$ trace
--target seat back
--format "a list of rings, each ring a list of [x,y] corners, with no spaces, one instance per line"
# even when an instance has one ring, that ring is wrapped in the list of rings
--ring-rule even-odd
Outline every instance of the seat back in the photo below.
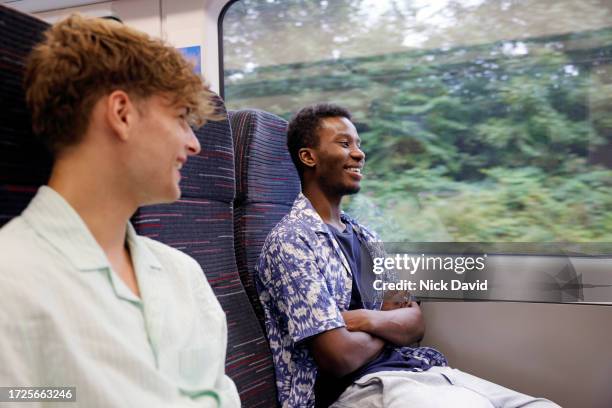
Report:
[[[267,407],[276,405],[276,392],[272,359],[266,339],[243,287],[237,269],[234,248],[233,202],[235,194],[234,158],[231,131],[229,119],[208,123],[196,132],[202,151],[196,156],[190,157],[181,171],[181,198],[175,203],[141,207],[133,218],[133,223],[139,234],[151,237],[183,251],[198,261],[226,314],[228,323],[228,343],[226,371],[236,384],[244,407]],[[218,98],[218,112],[228,118],[222,100]]]
[[[264,328],[264,316],[254,283],[254,268],[266,237],[270,231],[290,209],[301,187],[297,172],[292,162],[286,146],[287,121],[271,113],[255,110],[242,110],[229,113],[233,131],[236,166],[236,196],[234,208],[236,258],[241,279],[262,326]]]
[[[24,60],[34,45],[42,39],[42,34],[49,24],[1,5],[0,6],[0,85],[0,227],[23,211],[40,186],[48,181],[52,161],[51,156],[45,147],[32,133],[30,117],[25,102],[22,84],[23,76]]]

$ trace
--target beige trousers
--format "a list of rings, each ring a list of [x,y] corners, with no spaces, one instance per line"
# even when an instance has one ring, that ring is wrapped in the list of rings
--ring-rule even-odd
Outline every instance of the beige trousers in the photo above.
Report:
[[[330,408],[437,408],[442,407],[465,408],[523,408],[560,408],[557,404],[545,399],[532,397],[498,385],[450,367],[433,367],[429,370],[424,372],[396,371],[388,371],[375,373],[364,376],[351,385]]]

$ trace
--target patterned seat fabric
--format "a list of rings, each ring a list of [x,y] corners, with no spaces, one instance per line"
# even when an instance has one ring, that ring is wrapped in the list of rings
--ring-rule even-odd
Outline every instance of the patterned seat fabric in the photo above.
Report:
[[[177,203],[140,208],[132,220],[138,232],[183,250],[200,263],[227,316],[228,324],[228,345],[226,371],[236,384],[244,407],[270,407],[276,405],[276,394],[271,356],[266,340],[239,279],[234,252],[233,221],[232,205],[235,193],[234,160],[232,141],[228,120],[209,123],[197,132],[202,148],[200,155],[191,158],[182,170],[183,177],[181,185],[184,196]],[[21,213],[40,186],[48,181],[52,160],[44,146],[32,135],[29,115],[25,105],[22,84],[24,60],[34,44],[42,39],[42,32],[49,26],[44,22],[0,5],[0,97],[0,226]],[[226,112],[219,98],[219,110]]]
[[[244,290],[237,269],[234,248],[233,202],[235,194],[234,158],[230,122],[226,120],[209,122],[195,133],[201,143],[201,151],[198,156],[191,156],[181,171],[181,184],[182,197],[175,203],[142,207],[133,218],[133,224],[139,233],[168,244],[190,255],[200,263],[227,316],[228,326],[228,345],[226,372],[236,383],[244,407],[271,407],[276,403],[276,393],[271,355],[266,339]],[[227,117],[223,101],[218,97],[218,111]]]
[[[25,102],[22,84],[24,61],[32,47],[42,39],[42,34],[49,24],[0,5],[0,166],[0,227],[23,211],[40,186],[48,180],[52,161],[51,157],[44,145],[32,134],[30,118]]]
[[[234,216],[235,222],[235,240],[238,268],[243,284],[263,328],[264,324],[263,310],[259,301],[253,278],[255,264],[258,258],[264,241],[270,231],[290,209],[293,202],[300,190],[300,181],[287,149],[286,144],[287,121],[271,113],[255,110],[242,110],[229,113],[234,137],[234,149],[236,157],[236,195]]]

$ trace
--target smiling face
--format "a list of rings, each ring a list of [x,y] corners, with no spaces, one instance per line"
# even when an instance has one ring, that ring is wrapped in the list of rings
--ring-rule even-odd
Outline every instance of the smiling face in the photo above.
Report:
[[[354,125],[349,119],[342,117],[329,117],[321,119],[321,125],[318,130],[318,144],[316,148],[311,148],[315,164],[312,168],[315,178],[321,189],[327,193],[337,196],[341,196],[357,193],[360,189],[360,182],[363,176],[361,172],[365,162],[365,154],[360,148],[361,141]]]
[[[132,145],[128,170],[130,181],[140,205],[172,202],[177,200],[181,194],[179,183],[181,178],[180,171],[189,156],[198,154],[200,150],[200,145],[187,121],[187,108],[183,106],[172,104],[169,98],[157,94],[140,102],[137,117],[137,123],[133,130],[134,141]]]

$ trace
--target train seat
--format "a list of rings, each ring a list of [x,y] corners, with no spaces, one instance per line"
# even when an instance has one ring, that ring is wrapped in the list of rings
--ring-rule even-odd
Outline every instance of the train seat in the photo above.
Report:
[[[201,152],[196,156],[192,156],[181,170],[181,198],[175,203],[141,207],[131,220],[138,233],[163,242],[188,254],[200,264],[227,316],[228,328],[228,345],[226,365],[226,373],[237,384],[243,407],[272,406],[276,403],[276,392],[271,354],[266,338],[259,324],[239,277],[234,250],[233,204],[235,192],[234,159],[230,120],[209,122],[195,133],[200,142]],[[218,112],[228,118],[222,100],[218,97]]]
[[[264,317],[253,279],[254,268],[265,239],[270,231],[291,208],[293,202],[300,190],[299,178],[286,147],[286,139],[287,121],[271,113],[255,110],[241,110],[229,113],[233,131],[236,167],[236,195],[234,207],[236,255],[239,273],[246,291],[263,329]]]
[[[49,177],[52,159],[46,148],[32,134],[29,114],[26,106],[22,86],[22,73],[25,59],[33,45],[42,39],[42,33],[48,25],[39,20],[5,7],[0,7],[0,59],[2,67],[0,71],[0,139],[0,227],[22,212],[36,192],[39,186],[46,183]]]

